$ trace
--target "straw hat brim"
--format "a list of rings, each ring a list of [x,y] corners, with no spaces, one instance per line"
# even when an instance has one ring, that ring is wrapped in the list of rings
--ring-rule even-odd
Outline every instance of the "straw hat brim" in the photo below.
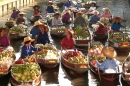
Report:
[[[74,31],[71,29],[66,29],[65,31],[66,35],[68,33],[70,33],[73,38],[74,36]]]
[[[119,22],[122,22],[122,18],[118,16],[117,16],[113,18],[113,22],[115,22],[118,18]]]
[[[104,24],[100,21],[97,22],[104,26]]]
[[[28,41],[33,42],[36,40],[34,39],[29,38],[31,37],[25,37],[23,42],[21,43],[23,44]]]
[[[45,24],[40,21],[36,21],[34,24],[34,26],[43,25]]]
[[[104,8],[101,10],[105,11],[109,11],[109,8]]]
[[[79,12],[77,13],[75,14],[77,15],[83,15],[83,12]]]
[[[21,12],[20,11],[19,15],[25,15],[27,13]]]
[[[108,58],[112,59],[116,57],[117,55],[117,54],[114,48],[112,47],[104,47],[102,50],[102,52],[104,55],[105,56]]]

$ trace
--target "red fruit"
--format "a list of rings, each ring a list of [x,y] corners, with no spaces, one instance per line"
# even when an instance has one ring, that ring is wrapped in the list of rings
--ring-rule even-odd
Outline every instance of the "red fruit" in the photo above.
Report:
[[[14,63],[17,64],[23,64],[26,63],[22,60],[18,60]]]

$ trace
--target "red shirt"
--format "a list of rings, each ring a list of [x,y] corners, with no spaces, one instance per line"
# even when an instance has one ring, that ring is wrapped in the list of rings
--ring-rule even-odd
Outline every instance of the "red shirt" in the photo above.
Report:
[[[66,37],[62,39],[61,43],[62,49],[73,49],[74,47],[74,42],[73,38],[68,39],[67,37]]]
[[[106,32],[106,28],[104,26],[100,25],[97,30],[96,32],[95,30],[95,33],[100,34],[105,34]]]

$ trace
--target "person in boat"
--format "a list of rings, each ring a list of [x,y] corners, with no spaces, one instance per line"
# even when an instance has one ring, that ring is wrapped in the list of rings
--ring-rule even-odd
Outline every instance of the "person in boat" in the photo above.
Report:
[[[71,7],[71,1],[70,0],[66,0],[65,5],[64,3],[65,8],[67,8]]]
[[[117,16],[113,18],[113,21],[111,25],[111,30],[116,31],[120,31],[121,28],[125,28],[124,27],[121,23],[122,22],[122,18]]]
[[[79,0],[78,1],[76,5],[77,10],[78,9],[83,8],[82,3],[81,2],[83,1]]]
[[[54,8],[52,5],[54,3],[51,1],[49,1],[46,11],[46,13],[55,13]]]
[[[32,39],[37,39],[37,37],[40,33],[44,33],[44,31],[48,32],[49,29],[48,28],[44,23],[45,22],[43,22],[39,20],[40,21],[36,21],[34,24],[34,27],[31,29],[30,34],[32,34]]]
[[[84,14],[81,12],[79,12],[75,15],[77,16],[74,22],[74,27],[78,27],[76,26],[81,25],[83,28],[83,26],[87,26],[87,24],[85,20],[82,15]]]
[[[5,28],[2,28],[1,26],[0,31],[0,46],[2,47],[6,47],[10,45],[10,41],[8,35],[7,37],[8,31],[7,30],[9,29]]]
[[[107,46],[109,47],[104,47],[102,50],[103,55],[106,56],[106,61],[105,59],[101,65],[97,60],[96,64],[99,69],[105,73],[117,73],[118,72],[118,68],[117,61],[116,62],[115,58],[117,55],[117,54],[113,47]],[[109,72],[109,70],[110,70],[110,71]]]
[[[33,55],[35,51],[40,51],[39,47],[38,49],[31,45],[31,42],[34,42],[35,39],[31,39],[28,35],[27,37],[25,37],[22,43],[23,45],[21,48],[21,54],[20,58],[23,59],[27,57],[32,55],[32,53]]]
[[[60,17],[60,13],[55,13],[52,19],[52,26],[56,26],[63,25],[62,19]]]
[[[107,32],[107,28],[105,27],[103,22],[99,21],[98,20],[98,24],[99,26],[94,33],[97,34],[106,34]]]
[[[24,25],[25,23],[25,19],[24,18],[25,14],[26,13],[22,12],[20,14],[19,12],[18,19],[17,18],[16,23],[17,25],[22,24]]]
[[[18,13],[19,15],[20,11],[14,7],[13,11],[10,18],[16,20],[18,17]]]
[[[66,8],[65,13],[62,17],[62,22],[65,24],[70,24],[71,22],[71,16],[69,12],[69,9],[67,9]]]
[[[104,18],[102,17],[107,18],[108,18],[110,22],[112,19],[112,15],[109,8],[108,9],[107,7],[102,9],[103,11],[103,13],[101,13],[100,18]]]
[[[92,24],[96,24],[98,20],[99,22],[100,18],[99,15],[98,17],[99,12],[95,10],[92,12],[94,14],[89,18],[88,23],[89,21],[89,27],[92,28],[91,24],[92,26]]]
[[[90,1],[89,4],[91,5],[89,9],[89,12],[91,12],[95,10],[96,10],[96,2],[94,1]]]
[[[67,49],[74,49],[74,38],[73,40],[74,35],[74,31],[71,29],[66,29],[65,33],[66,31],[66,37],[63,38],[61,42],[61,45],[62,49],[66,50]]]

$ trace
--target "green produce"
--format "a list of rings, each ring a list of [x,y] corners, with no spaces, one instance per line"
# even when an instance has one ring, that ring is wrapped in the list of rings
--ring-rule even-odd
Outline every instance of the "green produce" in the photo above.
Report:
[[[15,26],[10,29],[10,33],[24,33],[24,28],[20,26]]]

